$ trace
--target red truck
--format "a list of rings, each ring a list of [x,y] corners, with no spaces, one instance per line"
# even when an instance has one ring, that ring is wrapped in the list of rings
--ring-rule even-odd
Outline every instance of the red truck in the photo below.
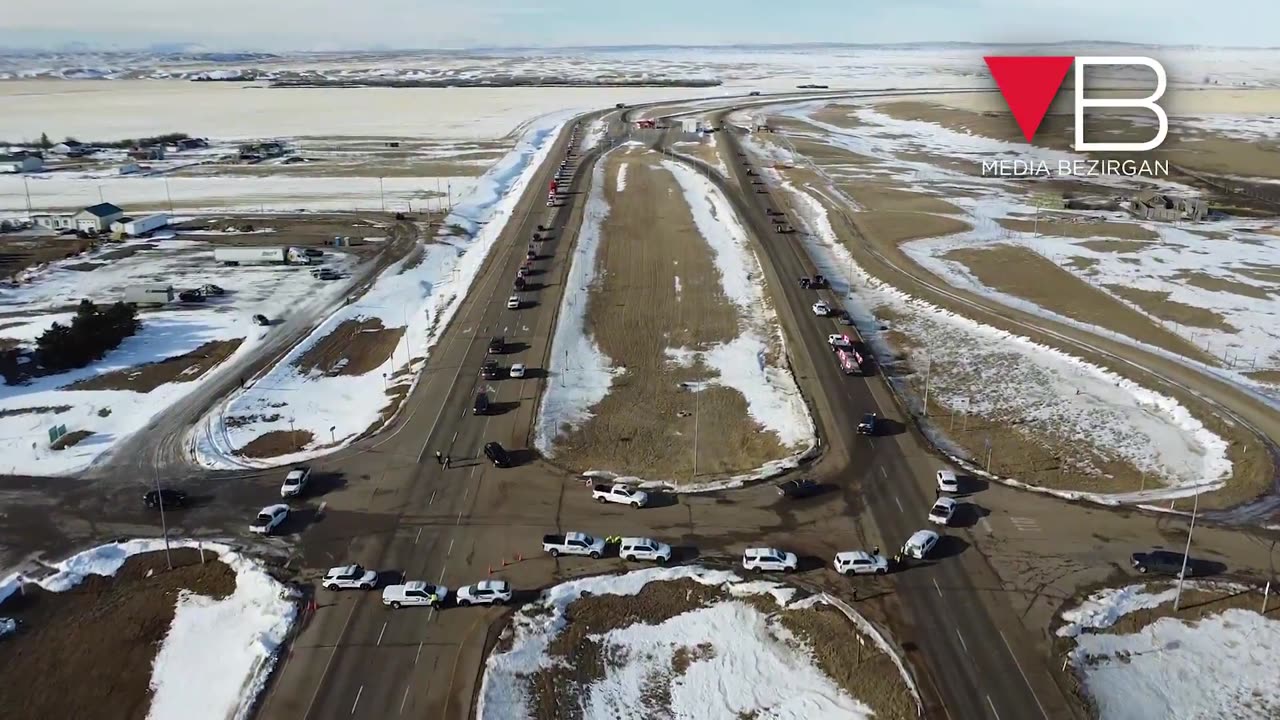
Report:
[[[862,367],[863,359],[856,349],[850,348],[848,350],[842,349],[837,349],[836,354],[841,368],[846,375],[853,375],[862,373]]]

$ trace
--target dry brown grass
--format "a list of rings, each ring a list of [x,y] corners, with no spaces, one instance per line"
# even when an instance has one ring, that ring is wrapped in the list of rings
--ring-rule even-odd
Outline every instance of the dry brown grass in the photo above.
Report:
[[[1274,267],[1267,267],[1249,263],[1245,263],[1244,266],[1233,267],[1233,271],[1244,276],[1263,282],[1272,283],[1280,283],[1280,268]]]
[[[1011,245],[996,245],[987,247],[952,250],[945,257],[963,264],[984,284],[1076,320],[1109,329],[1140,341],[1206,361],[1210,360],[1192,344],[1103,292],[1058,267],[1055,263],[1028,249]]]
[[[972,229],[971,224],[950,216],[913,212],[893,212],[871,211],[857,213],[857,220],[885,241],[899,244],[915,240],[964,232]]]
[[[1260,382],[1280,385],[1280,370],[1262,370],[1245,373],[1249,377]]]
[[[1204,273],[1199,271],[1182,271],[1173,277],[1195,287],[1212,291],[1229,293],[1262,300],[1268,300],[1277,293],[1254,285]]]
[[[891,187],[885,183],[865,181],[848,181],[839,183],[837,187],[865,210],[879,211],[954,214],[964,214],[961,208],[934,195]]]
[[[814,120],[844,128],[856,128],[864,124],[855,116],[855,109],[847,105],[835,104],[829,104],[809,114]]]
[[[1146,251],[1151,247],[1149,243],[1135,241],[1121,240],[1088,240],[1074,244],[1098,252],[1108,252],[1124,254],[1127,253],[1136,253]]]
[[[128,390],[141,393],[148,393],[160,386],[173,382],[192,382],[220,364],[234,353],[243,341],[242,337],[231,340],[210,341],[189,352],[159,361],[105,373],[78,381],[64,388],[71,390]]]
[[[1219,314],[1206,309],[1170,300],[1168,291],[1152,291],[1119,284],[1109,284],[1105,286],[1111,293],[1136,305],[1155,317],[1182,325],[1221,330],[1227,332],[1236,332],[1239,330],[1232,326]]]
[[[1107,237],[1135,241],[1154,241],[1159,239],[1158,233],[1137,224],[1105,221],[1101,222],[1074,222],[1042,216],[1038,223],[1033,220],[1006,218],[997,219],[999,226],[1018,232],[1026,233],[1037,232],[1042,235],[1049,235],[1073,238],[1086,238]]]
[[[301,373],[308,374],[317,372],[329,377],[363,375],[379,367],[390,358],[401,338],[404,328],[385,329],[380,318],[349,319],[338,325],[331,333],[317,342],[295,361],[295,365]]]
[[[80,442],[94,434],[92,431],[82,430],[75,430],[63,435],[53,442],[50,446],[52,450],[62,450],[76,445]]]
[[[31,414],[60,414],[70,410],[72,406],[68,405],[61,405],[57,406],[44,406],[20,408],[13,408],[0,410],[0,418],[17,416]]]
[[[657,164],[655,153],[609,156],[603,190],[610,207],[597,256],[599,279],[587,297],[570,301],[587,302],[586,326],[606,355],[627,372],[615,379],[608,395],[592,409],[593,418],[556,439],[556,459],[575,469],[601,468],[653,478],[691,479],[696,422],[699,477],[747,471],[788,454],[774,433],[764,432],[748,415],[745,399],[734,389],[715,387],[694,394],[682,389],[680,384],[713,378],[712,370],[698,366],[680,367],[669,361],[668,348],[706,349],[739,336],[738,311],[724,295],[710,249],[697,230],[687,204],[674,178]],[[618,196],[615,179],[620,162],[629,162],[626,190]],[[682,293],[674,292],[676,276],[680,278]]]
[[[307,449],[313,439],[313,435],[310,431],[302,430],[271,431],[257,437],[238,450],[238,454],[248,457],[257,458],[270,458],[298,452]]]

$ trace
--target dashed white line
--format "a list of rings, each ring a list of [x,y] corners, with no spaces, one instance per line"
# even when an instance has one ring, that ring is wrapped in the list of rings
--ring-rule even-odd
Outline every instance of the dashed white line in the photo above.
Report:
[[[452,550],[454,546],[455,540],[456,539],[451,539],[449,547],[447,552],[447,556],[451,556]]]
[[[458,431],[455,431],[452,438],[452,442],[456,442],[458,435]],[[464,415],[465,417],[465,412]]]
[[[966,653],[968,653],[967,643],[965,641],[959,629],[957,627],[955,631],[960,642]]]
[[[363,685],[362,684],[358,690],[354,703],[351,710],[351,714],[354,715],[363,689]]]
[[[386,628],[387,624],[384,620],[384,623],[381,629],[377,640],[375,645],[380,646],[381,641],[383,638]]]
[[[886,472],[884,467],[880,465],[879,470],[882,477],[887,478],[887,472]]]
[[[1043,717],[1048,717],[1033,688],[1025,672],[1018,661],[1009,643],[1001,630],[997,629],[1010,655],[1018,669],[1038,706]]]
[[[399,714],[403,714],[403,712],[407,699],[409,692],[411,686],[407,686],[401,702],[399,710]]]
[[[429,505],[433,503],[436,495],[437,490],[433,490],[433,491],[430,498],[428,503]]]
[[[414,545],[418,544],[422,531],[423,528],[420,526],[415,536]]]
[[[437,581],[437,585],[441,584],[443,580],[443,577],[445,573],[445,569],[443,566],[442,568]]]
[[[992,712],[996,719],[996,720],[1000,720],[1000,717],[994,705],[994,704],[989,695],[986,696],[988,703],[991,708]]]
[[[905,512],[905,511],[898,497],[895,494],[894,498],[900,512]]]
[[[943,594],[935,578],[932,581],[939,596],[942,598]]]
[[[423,645],[423,642],[420,642],[418,646],[417,651],[415,655],[414,664],[416,666],[420,656]]]
[[[458,514],[457,522],[456,524],[460,525],[463,513],[461,510]]]

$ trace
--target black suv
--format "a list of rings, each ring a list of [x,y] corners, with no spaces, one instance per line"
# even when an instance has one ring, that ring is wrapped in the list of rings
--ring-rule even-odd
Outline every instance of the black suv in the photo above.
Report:
[[[1188,559],[1181,553],[1163,550],[1155,550],[1148,553],[1132,553],[1131,558],[1131,563],[1138,572],[1143,573],[1151,572],[1176,576],[1182,572],[1185,559],[1188,576],[1195,574],[1196,562]]]
[[[476,396],[473,407],[473,415],[483,415],[488,414],[490,407],[490,402],[486,393],[481,392]]]
[[[489,342],[487,350],[488,354],[500,354],[504,352],[505,348],[505,339],[501,336],[494,336]]]
[[[811,479],[796,479],[785,481],[776,485],[779,495],[794,499],[800,499],[809,497],[820,493],[822,489],[818,483]]]
[[[498,442],[489,442],[484,447],[484,454],[497,468],[506,468],[510,467],[510,458],[506,450]]]
[[[152,490],[146,493],[143,497],[145,505],[150,508],[174,508],[186,506],[187,498],[185,493],[168,488],[161,488],[158,490]]]
[[[866,413],[858,424],[857,429],[858,434],[863,435],[875,435],[878,423],[878,417],[876,413]]]
[[[487,360],[482,364],[481,371],[481,378],[490,380],[499,378],[500,368],[496,360]]]

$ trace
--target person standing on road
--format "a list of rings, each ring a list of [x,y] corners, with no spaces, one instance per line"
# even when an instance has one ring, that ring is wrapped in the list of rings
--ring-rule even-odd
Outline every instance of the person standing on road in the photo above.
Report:
[[[443,464],[443,456],[441,451],[437,450],[435,453],[435,458],[438,464]]]
[[[876,545],[877,546],[874,546],[872,554],[876,557],[880,556],[880,546]]]
[[[451,460],[450,456],[445,455],[443,461],[443,465],[444,469],[449,469]]]

